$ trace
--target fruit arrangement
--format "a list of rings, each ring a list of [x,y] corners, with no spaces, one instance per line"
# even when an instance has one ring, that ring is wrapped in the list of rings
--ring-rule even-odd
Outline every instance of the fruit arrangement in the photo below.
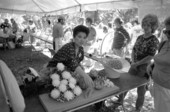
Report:
[[[102,78],[98,78],[94,80],[95,89],[99,90],[103,88],[105,84],[105,82]]]
[[[93,79],[95,87],[95,89],[99,90],[105,87],[114,87],[114,83],[108,79],[107,79],[105,70],[104,69],[99,71],[92,69],[89,74],[92,79]]]

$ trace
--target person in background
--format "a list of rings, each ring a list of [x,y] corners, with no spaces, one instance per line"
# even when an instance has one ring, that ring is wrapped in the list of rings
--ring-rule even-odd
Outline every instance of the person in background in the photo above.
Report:
[[[145,16],[142,21],[142,29],[144,30],[144,34],[143,34],[139,36],[138,37],[133,48],[131,56],[132,60],[131,69],[130,67],[129,73],[133,75],[136,75],[140,77],[144,77],[148,78],[149,77],[147,73],[147,66],[151,61],[156,53],[156,52],[158,48],[159,42],[155,35],[153,35],[156,30],[158,26],[158,19],[156,15],[149,14]],[[142,107],[144,102],[147,85],[148,84],[146,84],[137,88],[137,93],[136,108],[135,112],[141,112]],[[122,104],[127,92],[124,93],[119,95],[119,98],[117,102],[119,102]],[[116,109],[118,107],[119,105],[116,105]]]
[[[11,18],[12,28],[12,33],[15,34],[17,33],[18,29],[18,25],[13,18]]]
[[[54,24],[56,25],[53,26],[53,33],[52,31],[53,41],[53,48],[55,51],[56,52],[61,48],[62,44],[62,39],[64,35],[63,26],[65,24],[65,20],[64,17],[60,16],[58,19],[58,22]]]
[[[79,18],[78,23],[80,25],[84,25],[84,18]]]
[[[103,26],[103,33],[106,34],[108,33],[108,29],[107,26]]]
[[[29,20],[28,23],[28,29],[30,37],[30,42],[33,43],[35,42],[35,37],[33,35],[36,31],[36,27],[33,21],[34,20]]]
[[[138,75],[144,77],[148,77],[148,75],[146,71],[147,66],[151,61],[152,60],[154,55],[155,55],[158,48],[159,42],[156,36],[154,35],[153,35],[156,30],[158,27],[158,19],[156,15],[149,14],[145,16],[142,21],[142,28],[144,32],[144,34],[140,35],[137,39],[133,48],[132,53],[132,61],[131,68],[132,68],[137,71],[136,72],[134,75]],[[141,111],[142,107],[144,102],[146,89],[146,85],[143,85],[137,88],[137,94],[138,96],[136,102],[136,111],[139,112]]]
[[[91,18],[86,18],[86,24],[89,29],[89,31],[90,31],[85,44],[84,47],[85,45],[85,52],[89,52],[89,51],[91,47],[94,43],[96,40],[96,31],[94,27],[92,25],[93,22]]]
[[[112,23],[109,22],[108,25],[108,32],[113,32],[114,31],[113,28]]]
[[[147,73],[152,76],[153,80],[153,86],[151,90],[151,93],[154,98],[154,100],[155,112],[170,112],[170,68],[170,58],[169,60],[170,54],[170,17],[167,17],[164,22],[165,26],[165,29],[163,31],[167,38],[167,40],[163,41],[160,45],[158,49],[158,54],[154,56],[154,63],[151,63],[147,68]]]
[[[128,45],[130,41],[130,37],[129,34],[122,25],[123,23],[123,21],[119,18],[117,18],[114,20],[115,28],[116,26],[115,31],[113,42],[112,47],[113,54],[118,55],[116,56],[124,57],[125,55],[125,49],[127,52],[128,48],[127,50],[127,45]]]
[[[9,23],[8,19],[5,19],[3,23],[0,25],[1,29],[3,29],[3,32],[6,34],[8,31],[9,28],[10,30],[11,26]]]
[[[58,63],[63,63],[70,71],[75,72],[82,78],[79,78],[85,80],[79,83],[84,83],[86,86],[86,90],[85,95],[88,96],[92,93],[93,89],[93,85],[94,85],[92,80],[89,75],[86,74],[82,68],[80,64],[80,63],[84,58],[84,50],[82,45],[83,45],[89,33],[89,29],[86,27],[82,25],[77,25],[73,30],[73,41],[66,44],[62,47],[58,51],[49,62],[47,66],[49,69],[55,68]]]
[[[138,36],[142,34],[143,34],[143,32],[141,26],[138,21],[137,19],[133,20],[132,23],[133,27],[131,29],[131,33],[130,38],[131,36],[131,40],[130,45],[132,49],[134,45]]]

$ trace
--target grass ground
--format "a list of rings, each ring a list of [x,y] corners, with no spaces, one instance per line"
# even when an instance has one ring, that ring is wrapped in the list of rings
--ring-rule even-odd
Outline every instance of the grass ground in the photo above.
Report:
[[[20,82],[20,76],[22,76],[24,71],[29,67],[31,67],[35,69],[39,72],[43,67],[50,59],[50,58],[42,53],[38,53],[38,54],[33,52],[31,47],[29,46],[24,47],[15,49],[13,49],[4,51],[1,47],[0,50],[0,59],[4,61],[9,67],[12,71],[13,73],[16,77],[18,81],[19,84]],[[137,95],[136,94],[136,89],[132,89],[134,90],[129,91],[125,99],[124,105],[127,111],[129,112],[133,112],[135,108],[135,103]],[[153,100],[149,92],[146,93],[145,102],[142,111],[143,112],[154,112]],[[94,106],[90,106],[88,107],[87,107],[77,111],[78,112],[94,112],[93,107]],[[104,108],[103,110],[98,110],[101,112],[114,112],[108,108]],[[119,109],[116,111],[121,112],[122,112],[122,109]],[[32,54],[32,59],[31,57]]]

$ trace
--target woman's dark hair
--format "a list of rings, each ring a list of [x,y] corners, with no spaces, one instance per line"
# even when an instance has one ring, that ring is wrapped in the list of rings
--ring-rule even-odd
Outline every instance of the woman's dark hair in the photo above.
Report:
[[[75,38],[78,33],[81,32],[85,33],[87,37],[89,33],[89,29],[85,26],[83,25],[79,25],[77,26],[73,29],[73,38]]]
[[[170,17],[167,17],[164,22],[165,25],[170,25]]]
[[[139,21],[136,19],[131,22],[133,26],[136,22],[137,25],[139,25]]]
[[[93,22],[93,20],[92,19],[88,17],[87,19],[86,17],[86,22],[88,22],[92,24]]]
[[[123,22],[120,18],[117,18],[113,21],[120,24],[124,23]]]
[[[156,15],[152,14],[149,14],[145,16],[142,20],[142,28],[144,24],[150,25],[151,26],[151,30],[153,31],[151,31],[153,34],[158,27],[159,23],[158,17]]]
[[[47,22],[50,26],[51,25],[51,21],[49,20],[47,20]]]
[[[112,23],[108,23],[108,27],[111,28],[112,28]]]

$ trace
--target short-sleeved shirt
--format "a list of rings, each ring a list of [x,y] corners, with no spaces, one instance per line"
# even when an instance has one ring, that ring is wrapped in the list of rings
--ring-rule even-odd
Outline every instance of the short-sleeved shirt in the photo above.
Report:
[[[60,23],[56,23],[53,27],[53,33],[52,34],[53,38],[59,38],[63,37],[64,33],[63,31],[63,27]]]
[[[74,42],[70,42],[70,43],[65,44],[62,48],[58,50],[58,51],[53,57],[51,61],[50,60],[47,66],[48,67],[57,67],[55,66],[59,63],[62,63],[70,70],[74,72],[76,68],[80,65],[80,63],[84,58],[84,52],[83,47],[80,47],[78,52],[76,56],[75,49],[75,44]]]
[[[134,56],[134,62],[140,61],[141,60],[148,56],[154,56],[158,48],[159,42],[157,38],[153,35],[147,38],[143,38],[145,37],[142,35],[140,35],[137,39],[135,44],[133,48]]]
[[[116,28],[115,31],[113,43],[112,49],[120,49],[125,46],[126,46],[127,43],[129,43],[130,39],[129,33],[121,26],[120,28]]]
[[[14,33],[16,33],[18,29],[18,26],[16,22],[15,21],[12,25],[13,34]]]

